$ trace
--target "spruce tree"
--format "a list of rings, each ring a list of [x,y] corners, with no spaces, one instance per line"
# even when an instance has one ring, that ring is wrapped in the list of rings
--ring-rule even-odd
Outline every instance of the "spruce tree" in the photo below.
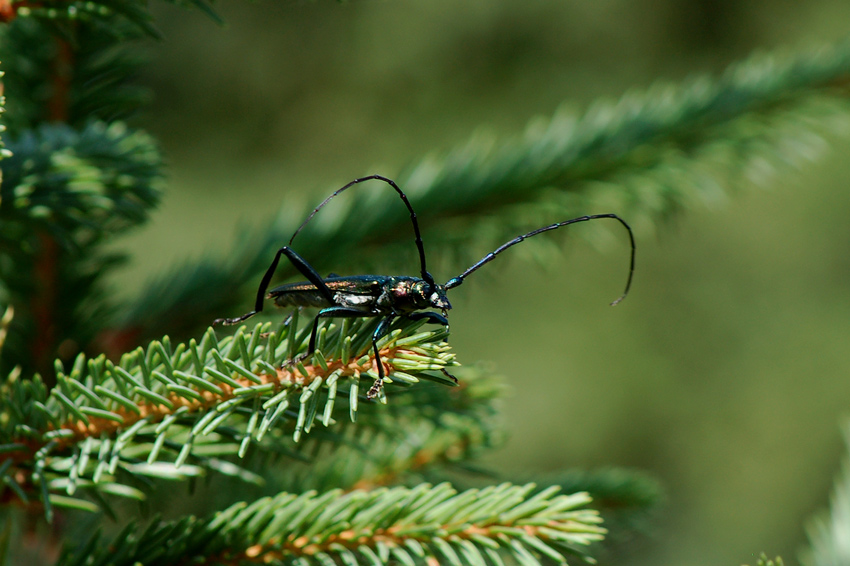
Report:
[[[658,486],[644,475],[622,471],[563,475],[556,480],[521,484],[482,476],[473,459],[498,445],[504,431],[497,418],[503,386],[489,370],[455,360],[444,329],[402,319],[379,344],[389,380],[376,403],[364,396],[377,374],[370,338],[378,321],[341,319],[322,322],[315,354],[302,360],[311,329],[297,310],[283,322],[240,326],[232,335],[206,327],[210,320],[243,307],[274,253],[313,208],[288,212],[242,238],[237,263],[215,256],[164,274],[130,303],[121,304],[104,289],[103,277],[124,258],[105,247],[115,236],[145,222],[163,190],[162,160],[155,141],[135,124],[134,115],[149,95],[132,80],[141,63],[131,46],[158,35],[145,3],[138,0],[11,2],[1,11],[0,46],[6,109],[0,197],[0,372],[4,376],[0,401],[0,475],[8,518],[1,547],[8,559],[23,559],[22,536],[41,536],[43,560],[51,556],[44,525],[50,525],[62,546],[55,564],[285,563],[302,565],[563,563],[576,556],[589,560],[604,551],[604,542],[637,527],[658,498]],[[602,199],[641,230],[681,211],[684,203],[710,197],[753,162],[781,164],[806,157],[803,134],[823,131],[849,111],[842,87],[850,68],[850,42],[813,52],[756,57],[731,66],[724,74],[665,85],[532,122],[523,136],[508,140],[477,139],[443,156],[420,159],[395,176],[421,215],[471,225],[466,237],[447,231],[427,243],[444,265],[468,265],[468,238],[491,248],[521,232],[517,223],[541,225],[577,215]],[[353,245],[382,243],[410,230],[394,199],[375,199],[362,192],[351,197],[347,211],[298,242],[299,252],[344,264]],[[197,514],[188,511],[197,501],[168,487],[189,484],[206,498]],[[144,507],[162,508],[174,501],[168,517],[147,518]],[[529,252],[547,245],[543,235],[522,246]],[[197,0],[187,3],[217,18],[209,3]],[[292,266],[282,265],[279,277],[296,276]],[[392,255],[405,260],[408,253],[394,247]],[[442,370],[458,375],[458,387]]]

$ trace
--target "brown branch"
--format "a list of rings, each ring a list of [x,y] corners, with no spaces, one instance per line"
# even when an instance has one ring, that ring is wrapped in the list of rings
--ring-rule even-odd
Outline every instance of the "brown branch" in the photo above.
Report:
[[[13,5],[11,0],[0,0],[0,22],[5,23],[10,23],[17,15],[17,11],[20,5]]]
[[[37,235],[40,243],[40,253],[37,257],[33,272],[35,281],[33,293],[31,300],[31,310],[35,324],[35,336],[31,345],[32,358],[36,368],[44,377],[49,388],[56,384],[51,362],[55,356],[56,348],[56,322],[52,316],[56,313],[59,256],[60,252],[57,242],[48,233],[41,232]]]
[[[53,74],[52,81],[53,89],[51,97],[48,102],[48,120],[54,122],[67,122],[69,117],[70,90],[73,74],[74,55],[70,43],[64,38],[56,37],[56,58],[53,63]]]
[[[412,539],[427,543],[431,538],[397,533],[410,527],[404,524],[382,529],[366,529],[361,531],[347,530],[324,537],[320,543],[310,537],[289,535],[282,543],[273,539],[267,543],[253,545],[244,551],[244,558],[254,563],[263,564],[282,562],[289,556],[313,556],[321,552],[334,554],[333,545],[342,546],[350,550],[355,550],[364,545],[373,548],[379,542],[391,547],[405,547],[405,540]],[[452,539],[470,540],[475,536],[501,540],[505,536],[496,529],[507,527],[522,529],[527,535],[549,541],[550,537],[544,529],[548,528],[557,530],[564,525],[560,522],[551,520],[544,525],[518,525],[511,523],[495,525],[491,524],[486,527],[470,524],[458,529],[453,525],[434,526],[429,532],[442,531],[450,533]]]

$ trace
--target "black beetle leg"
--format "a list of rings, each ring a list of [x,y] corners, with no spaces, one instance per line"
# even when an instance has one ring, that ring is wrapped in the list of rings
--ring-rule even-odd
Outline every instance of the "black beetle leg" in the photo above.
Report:
[[[347,318],[370,317],[371,313],[346,307],[338,306],[323,309],[319,311],[314,319],[310,338],[307,350],[303,353],[290,360],[283,363],[282,367],[289,367],[309,357],[315,352],[319,322],[321,318]],[[295,329],[290,330],[295,332]]]
[[[384,379],[385,375],[382,361],[380,357],[379,349],[377,345],[378,340],[386,334],[395,316],[389,315],[381,321],[374,331],[372,338],[372,344],[378,373],[378,377],[367,393],[367,399],[373,400],[378,396],[384,384]]]
[[[254,310],[235,318],[223,318],[214,320],[212,325],[232,325],[237,324],[263,311],[263,304],[268,287],[279,263],[281,256],[285,255],[296,269],[305,276],[330,303],[335,303],[334,294],[314,268],[291,248],[286,245],[279,249],[261,281],[256,298]]]

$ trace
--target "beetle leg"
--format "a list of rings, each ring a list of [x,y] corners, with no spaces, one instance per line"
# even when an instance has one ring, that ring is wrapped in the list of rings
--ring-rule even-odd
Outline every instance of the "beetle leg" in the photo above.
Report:
[[[431,311],[427,311],[425,312],[415,312],[407,314],[406,317],[411,320],[418,320],[425,319],[428,323],[437,324],[445,326],[447,333],[449,330],[449,321],[445,316]],[[457,381],[455,377],[448,374],[448,375]]]
[[[294,365],[312,355],[315,351],[318,329],[318,323],[321,318],[344,318],[373,317],[375,314],[347,307],[336,306],[323,309],[315,317],[307,350],[302,354],[284,363],[283,367]],[[371,400],[378,395],[383,386],[385,374],[377,343],[387,332],[395,315],[389,315],[382,320],[373,332],[372,345],[375,356],[379,377],[374,383],[367,394],[367,398]]]
[[[372,344],[376,362],[378,374],[378,378],[373,384],[367,393],[367,399],[373,400],[378,396],[384,384],[384,379],[385,375],[382,361],[380,357],[379,349],[377,345],[377,341],[386,334],[394,318],[394,315],[388,315],[379,323],[374,332],[372,338]]]
[[[311,356],[315,351],[317,338],[318,326],[320,318],[347,318],[370,317],[374,315],[365,311],[339,306],[324,308],[318,312],[313,322],[313,326],[307,350],[303,357]]]
[[[375,316],[370,313],[347,307],[335,306],[323,309],[319,311],[314,319],[310,338],[307,350],[303,353],[290,360],[283,363],[281,367],[287,367],[295,364],[309,357],[315,352],[317,339],[318,325],[321,318],[347,318],[370,317]]]
[[[235,318],[224,318],[213,320],[213,325],[221,324],[226,325],[232,325],[237,324],[263,311],[263,304],[268,286],[277,268],[281,256],[285,255],[301,274],[305,276],[330,303],[335,303],[334,294],[314,268],[291,248],[286,245],[279,249],[261,281],[256,298],[254,310]]]
[[[426,319],[427,323],[439,324],[449,328],[449,322],[446,317],[435,312],[427,311],[425,312],[414,312],[405,316],[411,320],[417,320]]]

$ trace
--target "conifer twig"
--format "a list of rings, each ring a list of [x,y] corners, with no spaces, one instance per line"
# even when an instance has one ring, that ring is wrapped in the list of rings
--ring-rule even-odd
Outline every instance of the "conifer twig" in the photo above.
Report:
[[[218,457],[244,457],[252,445],[263,451],[280,451],[282,446],[292,446],[316,428],[332,427],[339,432],[344,422],[334,417],[341,406],[352,423],[358,413],[374,404],[360,399],[377,375],[370,341],[374,323],[357,320],[343,329],[331,324],[321,326],[319,347],[311,360],[281,369],[282,363],[305,349],[311,326],[299,330],[297,319],[270,332],[270,323],[258,325],[249,334],[243,326],[236,334],[219,340],[210,328],[201,341],[173,345],[167,337],[123,356],[119,363],[112,363],[103,356],[90,360],[81,355],[69,370],[57,362],[58,386],[49,391],[39,379],[21,380],[10,376],[0,399],[0,414],[5,415],[0,432],[0,478],[8,485],[6,495],[26,503],[34,496],[60,505],[92,508],[86,502],[71,499],[79,487],[140,499],[141,492],[122,483],[122,474],[184,479],[215,469],[257,482],[260,478],[237,466],[219,466]],[[454,386],[439,370],[455,364],[441,329],[421,331],[422,322],[403,321],[378,343],[389,383],[409,387],[424,379]],[[429,402],[421,398],[400,405],[422,414]],[[381,399],[382,403],[394,394],[392,388]],[[401,425],[383,421],[385,427]]]
[[[286,491],[323,490],[332,488],[363,489],[443,478],[446,469],[468,471],[479,454],[500,446],[505,438],[504,425],[499,417],[497,403],[504,395],[504,385],[490,373],[474,367],[457,372],[460,382],[459,387],[448,389],[441,387],[420,387],[393,391],[389,405],[377,407],[358,421],[358,426],[346,428],[342,442],[330,444],[307,463],[298,463],[276,471],[277,485]]]
[[[194,561],[241,564],[292,563],[321,566],[341,563],[350,566],[378,566],[391,563],[412,564],[503,564],[503,555],[528,566],[537,566],[550,562],[565,564],[569,555],[584,557],[583,547],[604,537],[597,512],[584,507],[591,501],[587,494],[557,495],[558,488],[550,488],[532,495],[533,484],[522,486],[508,484],[458,492],[448,484],[415,486],[343,493],[338,489],[323,493],[309,492],[298,496],[286,493],[232,506],[208,521],[187,518],[178,522],[156,522],[141,533],[126,529],[109,545],[93,555],[74,556],[73,550],[66,551],[57,566],[70,566],[85,558],[98,565],[108,551],[111,565],[190,563]]]

